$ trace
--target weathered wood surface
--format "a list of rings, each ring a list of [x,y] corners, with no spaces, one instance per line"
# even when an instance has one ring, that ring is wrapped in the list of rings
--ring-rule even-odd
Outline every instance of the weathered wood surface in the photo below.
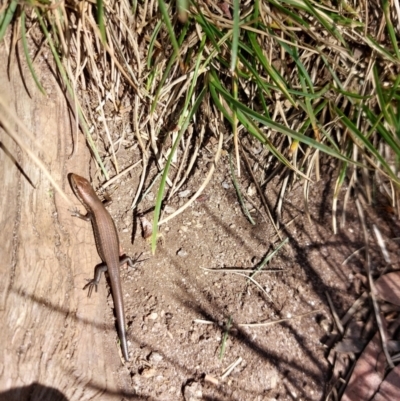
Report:
[[[116,370],[122,369],[117,347],[104,332],[116,328],[105,326],[106,289],[103,284],[90,300],[82,289],[86,279],[92,277],[94,267],[99,261],[90,224],[70,216],[69,205],[55,192],[41,171],[4,131],[0,126],[0,180],[1,184],[0,213],[0,316],[1,320],[0,343],[0,400],[23,400],[28,398],[32,400],[122,400],[117,387]],[[0,47],[0,95],[20,120],[35,137],[35,146],[16,125],[12,124],[18,134],[33,152],[38,155],[75,205],[79,204],[68,184],[67,173],[71,171],[86,175],[89,155],[81,135],[77,151],[72,157],[72,143],[77,139],[69,114],[65,98],[46,64],[37,69],[48,96],[43,96],[37,89],[27,69],[20,70],[14,55],[7,74],[8,56],[3,43]],[[0,122],[7,117],[0,106]],[[37,151],[38,144],[43,150]]]

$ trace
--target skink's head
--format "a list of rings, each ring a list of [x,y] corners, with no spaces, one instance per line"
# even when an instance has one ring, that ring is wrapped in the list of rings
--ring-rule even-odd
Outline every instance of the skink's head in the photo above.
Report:
[[[71,172],[68,176],[71,186],[74,192],[77,197],[84,205],[84,206],[89,205],[95,200],[99,199],[98,198],[89,182],[84,178]]]

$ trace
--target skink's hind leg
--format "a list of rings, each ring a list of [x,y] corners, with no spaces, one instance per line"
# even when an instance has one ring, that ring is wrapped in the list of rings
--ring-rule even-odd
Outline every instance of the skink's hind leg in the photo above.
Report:
[[[89,288],[88,292],[88,296],[90,299],[93,289],[94,286],[97,293],[97,288],[100,281],[101,275],[103,273],[107,271],[107,265],[103,264],[101,264],[95,267],[95,273],[94,278],[87,283],[82,289],[86,289],[88,286]]]
[[[135,257],[135,259],[133,259],[130,257],[125,255],[120,258],[120,266],[121,266],[126,263],[132,268],[134,267],[134,265],[142,262],[148,259],[148,258],[140,260],[138,259],[141,257],[142,253],[140,253],[139,256]]]
[[[134,267],[134,263],[131,257],[127,256],[123,256],[119,258],[121,259],[120,260],[119,262],[120,266],[124,265],[126,262],[130,267]]]

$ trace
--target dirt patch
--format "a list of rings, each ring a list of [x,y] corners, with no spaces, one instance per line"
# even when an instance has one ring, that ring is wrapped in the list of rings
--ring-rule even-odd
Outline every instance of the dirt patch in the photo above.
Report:
[[[205,269],[253,269],[274,249],[281,243],[270,223],[263,220],[257,212],[253,213],[256,223],[253,227],[244,216],[236,197],[229,173],[221,163],[203,197],[182,214],[162,227],[162,237],[155,256],[150,255],[149,245],[141,236],[140,226],[132,227],[127,213],[132,199],[127,188],[136,188],[138,178],[127,177],[114,194],[119,200],[110,208],[120,233],[122,245],[128,254],[143,252],[142,258],[149,258],[133,269],[121,271],[128,325],[128,337],[131,360],[119,370],[119,381],[126,398],[136,398],[164,400],[192,399],[221,400],[322,400],[327,393],[331,369],[326,358],[327,350],[323,342],[333,325],[327,298],[329,294],[339,315],[343,315],[356,297],[356,277],[363,267],[363,256],[360,252],[344,265],[344,260],[363,246],[362,231],[354,206],[350,204],[345,228],[336,235],[332,235],[331,220],[332,178],[328,168],[323,180],[312,186],[309,208],[311,223],[304,212],[302,185],[295,183],[286,198],[281,227],[282,239],[289,238],[287,243],[255,279],[260,287],[236,272],[212,272]],[[267,199],[276,199],[281,181],[277,178],[266,189]],[[187,189],[194,194],[203,175],[200,167]],[[259,323],[281,319],[285,321],[262,327],[247,327],[240,324]],[[398,226],[390,228],[382,219],[380,225],[386,237],[391,237]],[[187,200],[177,197],[168,205],[176,209]],[[240,362],[226,378],[221,378],[227,368],[236,361]],[[141,208],[151,207],[154,201],[151,193]],[[112,322],[112,301],[109,295],[108,320]],[[220,355],[224,336],[227,338],[222,359]],[[107,333],[116,341],[116,333],[111,330]],[[135,242],[132,247],[130,239],[133,232]]]

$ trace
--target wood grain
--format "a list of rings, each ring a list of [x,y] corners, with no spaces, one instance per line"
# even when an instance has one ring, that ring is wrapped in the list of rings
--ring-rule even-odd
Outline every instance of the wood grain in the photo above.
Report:
[[[121,367],[117,345],[112,335],[104,336],[105,331],[115,332],[115,327],[105,327],[106,288],[103,280],[98,292],[88,299],[83,287],[87,279],[92,277],[94,267],[99,261],[90,224],[71,217],[66,202],[56,194],[45,176],[2,128],[0,123],[0,178],[2,185],[0,200],[0,261],[0,316],[2,324],[0,335],[0,400],[25,399],[23,394],[29,394],[30,400],[91,400],[95,399],[110,400],[120,399],[115,372]],[[71,158],[73,135],[71,122],[65,98],[46,64],[35,66],[48,95],[42,95],[35,86],[26,68],[20,70],[16,61],[12,60],[7,74],[8,54],[0,48],[0,95],[35,137],[34,144],[13,124],[16,130],[30,149],[38,155],[75,204],[79,204],[69,188],[67,173],[71,171],[87,176],[89,154],[80,134],[77,150]],[[0,122],[8,116],[0,109]],[[105,351],[114,347],[116,352]]]

